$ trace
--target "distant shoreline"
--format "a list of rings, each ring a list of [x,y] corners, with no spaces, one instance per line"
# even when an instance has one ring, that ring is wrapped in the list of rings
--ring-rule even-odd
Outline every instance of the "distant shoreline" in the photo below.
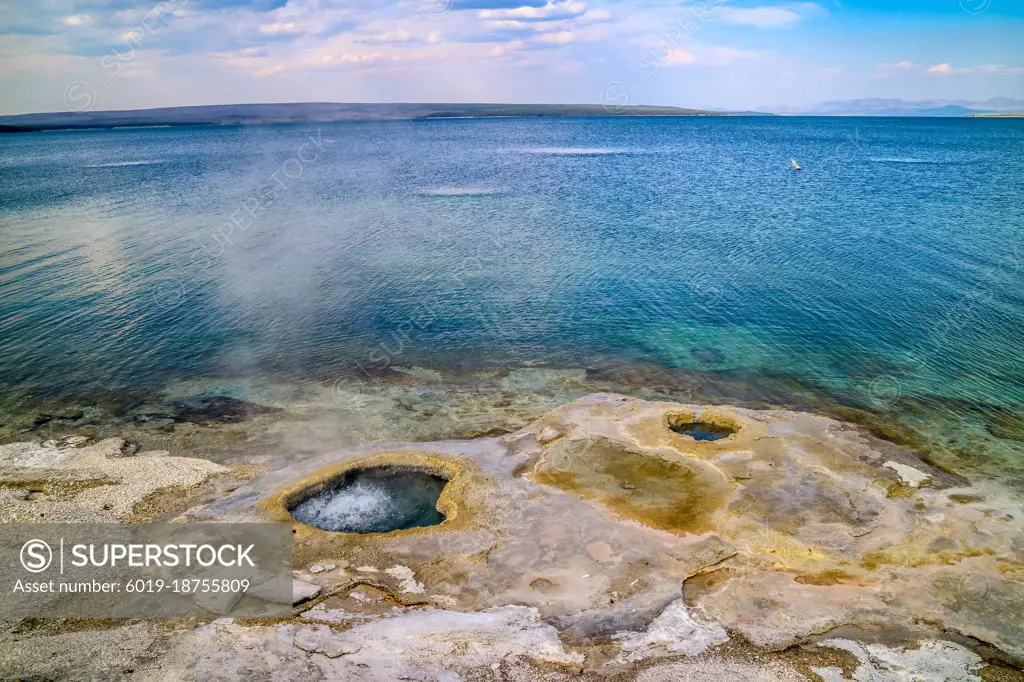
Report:
[[[749,117],[812,118],[935,118],[934,116],[905,114],[857,114],[771,113],[755,111],[717,111],[652,105],[608,106],[597,104],[566,105],[558,104],[420,104],[405,103],[385,104],[352,103],[288,103],[272,104],[207,105],[131,110],[35,113],[0,116],[0,134],[42,132],[219,126],[244,126],[349,122],[417,121],[437,120],[588,117],[599,118]],[[941,118],[1022,118],[1024,113],[977,112]]]
[[[693,116],[774,115],[756,112],[727,112],[645,105],[622,106],[537,104],[406,104],[322,103],[210,105],[137,110],[40,113],[0,116],[0,132],[37,132],[55,130],[69,130],[216,125],[250,125],[296,123],[326,123],[344,121],[418,120],[468,118],[584,117]]]

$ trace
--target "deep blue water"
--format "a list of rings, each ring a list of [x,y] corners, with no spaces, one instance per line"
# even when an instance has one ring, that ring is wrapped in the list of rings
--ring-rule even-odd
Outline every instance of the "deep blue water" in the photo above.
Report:
[[[886,404],[910,396],[920,403],[969,402],[990,409],[1024,412],[1024,120],[799,118],[650,118],[642,119],[512,119],[91,131],[0,136],[0,388],[59,393],[160,385],[181,376],[227,375],[328,376],[342,367],[399,364],[580,362],[602,357],[649,362],[668,368],[789,376],[855,402]]]

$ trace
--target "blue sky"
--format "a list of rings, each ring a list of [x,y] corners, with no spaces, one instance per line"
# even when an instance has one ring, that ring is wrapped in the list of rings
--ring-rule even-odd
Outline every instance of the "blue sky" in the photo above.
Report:
[[[65,110],[86,102],[95,110],[217,103],[304,101],[610,102],[736,109],[805,105],[829,99],[879,98],[984,100],[998,96],[1024,99],[1024,2],[1017,0],[705,0],[693,2],[607,0],[165,0],[139,3],[128,0],[0,0],[0,114]]]

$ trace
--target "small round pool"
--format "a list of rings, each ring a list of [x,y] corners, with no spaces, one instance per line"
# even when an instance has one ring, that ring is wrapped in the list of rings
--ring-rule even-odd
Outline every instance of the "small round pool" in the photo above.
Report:
[[[328,531],[355,533],[380,533],[441,524],[446,518],[435,506],[448,480],[428,472],[409,467],[382,466],[352,470],[329,482],[316,492],[303,498],[289,510],[294,520]]]
[[[696,421],[676,423],[670,425],[671,430],[678,434],[688,436],[698,441],[712,441],[724,439],[735,433],[736,429],[722,425]]]

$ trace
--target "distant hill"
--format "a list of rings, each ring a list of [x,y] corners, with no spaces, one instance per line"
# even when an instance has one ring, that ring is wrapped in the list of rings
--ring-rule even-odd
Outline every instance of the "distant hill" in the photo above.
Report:
[[[276,123],[431,119],[436,118],[462,118],[568,116],[718,116],[733,115],[726,112],[644,105],[606,108],[602,105],[520,104],[417,104],[403,103],[381,104],[355,103],[288,103],[191,106],[139,110],[42,113],[0,116],[0,132],[15,132],[72,129],[157,126],[216,125],[251,125]]]
[[[998,113],[1024,111],[1024,101],[1005,98],[994,98],[980,103],[966,100],[932,100],[910,101],[899,99],[873,99],[837,100],[823,102],[805,109],[780,108],[775,110],[779,113],[809,115],[844,116],[910,116],[933,117],[960,117],[986,113]]]

